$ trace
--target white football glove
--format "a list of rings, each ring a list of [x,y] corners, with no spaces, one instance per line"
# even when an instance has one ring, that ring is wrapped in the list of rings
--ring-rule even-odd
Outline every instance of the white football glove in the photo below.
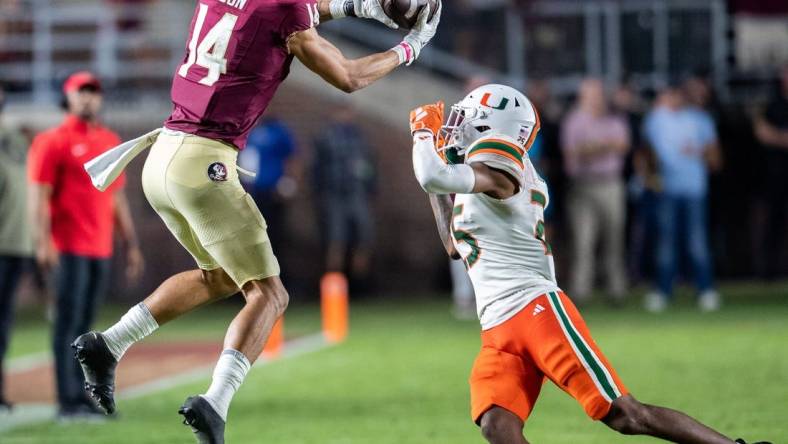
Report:
[[[394,29],[398,29],[399,27],[394,21],[385,14],[380,0],[353,0],[356,17],[372,19],[382,23],[387,26]]]
[[[435,35],[440,21],[442,9],[442,0],[437,0],[438,8],[432,20],[429,20],[430,14],[430,7],[424,8],[420,14],[417,23],[413,28],[406,36],[401,44],[393,49],[400,57],[400,62],[410,65],[417,59],[421,51]]]
[[[380,0],[331,0],[329,7],[332,18],[340,18],[348,16],[353,16],[361,18],[372,19],[382,23],[387,26],[394,29],[400,28],[396,23],[385,14]]]

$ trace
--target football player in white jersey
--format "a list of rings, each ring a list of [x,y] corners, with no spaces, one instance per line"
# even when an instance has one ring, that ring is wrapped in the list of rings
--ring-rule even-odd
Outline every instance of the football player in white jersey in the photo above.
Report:
[[[482,326],[482,348],[474,364],[470,378],[472,420],[481,427],[482,435],[492,444],[527,444],[523,434],[524,424],[532,410],[544,380],[548,378],[578,401],[589,416],[624,434],[644,434],[679,443],[708,444],[734,444],[732,440],[678,411],[641,403],[629,394],[613,368],[595,344],[582,318],[570,300],[557,286],[551,249],[545,238],[543,215],[549,201],[547,186],[530,162],[527,153],[539,129],[539,116],[529,100],[515,89],[501,85],[485,85],[473,91],[452,108],[447,123],[443,124],[443,102],[425,105],[410,112],[411,130],[414,138],[413,165],[416,178],[429,196],[441,239],[449,256],[464,261],[476,294],[478,315]]]

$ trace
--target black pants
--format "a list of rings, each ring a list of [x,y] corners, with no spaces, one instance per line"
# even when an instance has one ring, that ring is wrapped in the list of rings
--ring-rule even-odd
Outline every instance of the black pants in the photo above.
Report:
[[[767,152],[767,158],[768,162],[765,170],[766,202],[768,209],[768,217],[765,228],[766,238],[766,245],[762,246],[766,256],[765,277],[772,280],[782,274],[782,256],[786,233],[786,224],[788,220],[788,177],[786,173],[788,169],[788,153],[780,152]]]
[[[7,348],[10,335],[10,331],[13,321],[13,316],[15,301],[15,292],[23,271],[29,259],[21,257],[15,256],[0,255],[0,401],[4,400],[4,388],[3,361]]]
[[[68,410],[89,402],[84,389],[84,378],[78,362],[75,358],[70,345],[76,337],[88,331],[93,323],[99,301],[106,291],[110,276],[110,260],[66,254],[62,254],[56,276],[56,310],[53,336],[58,402],[62,410]]]

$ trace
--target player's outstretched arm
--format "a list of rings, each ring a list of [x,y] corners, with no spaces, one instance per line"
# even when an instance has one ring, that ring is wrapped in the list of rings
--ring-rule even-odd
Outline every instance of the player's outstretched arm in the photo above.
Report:
[[[311,70],[342,91],[350,93],[363,88],[383,77],[402,64],[410,65],[417,59],[422,49],[434,36],[440,21],[442,6],[439,1],[438,10],[430,20],[430,7],[423,8],[416,25],[406,36],[401,43],[390,50],[354,60],[345,58],[338,48],[320,36],[314,28],[295,33],[288,38],[287,45],[289,51]],[[353,0],[361,5],[372,5],[381,6],[376,0]],[[319,4],[321,15],[325,14],[326,4],[324,2]],[[385,23],[383,18],[369,16]],[[370,11],[378,9],[368,6]],[[329,14],[335,17],[330,9]]]
[[[440,194],[459,194],[485,193],[495,198],[502,199],[510,197],[516,193],[518,189],[516,181],[503,172],[489,167],[480,163],[468,164],[447,164],[442,157],[438,154],[437,137],[443,122],[443,102],[421,106],[412,111],[410,115],[410,126],[413,137],[413,150],[412,157],[414,172],[419,183],[427,193]]]
[[[394,21],[385,14],[380,0],[318,0],[318,9],[322,22],[334,19],[349,17],[355,17],[375,20],[382,23],[391,28],[396,29],[399,27]]]
[[[490,167],[481,163],[452,165],[446,164],[437,152],[433,136],[430,132],[422,130],[417,132],[414,136],[413,159],[414,171],[417,179],[424,190],[429,193],[444,194],[469,194],[484,193],[498,199],[505,199],[514,195],[518,190],[518,184],[505,173]]]
[[[353,60],[345,58],[339,49],[331,43],[319,35],[315,29],[309,29],[293,35],[288,42],[289,51],[312,71],[319,75],[330,84],[347,93],[351,93],[367,86],[388,74],[402,63],[397,53],[391,50]]]

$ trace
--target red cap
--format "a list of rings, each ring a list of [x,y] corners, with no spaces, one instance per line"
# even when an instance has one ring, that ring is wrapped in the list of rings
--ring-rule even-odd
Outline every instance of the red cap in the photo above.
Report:
[[[101,91],[101,84],[97,77],[88,71],[81,71],[73,74],[67,78],[63,85],[63,92],[66,93],[77,91],[86,86],[90,86],[94,87],[99,91]]]

